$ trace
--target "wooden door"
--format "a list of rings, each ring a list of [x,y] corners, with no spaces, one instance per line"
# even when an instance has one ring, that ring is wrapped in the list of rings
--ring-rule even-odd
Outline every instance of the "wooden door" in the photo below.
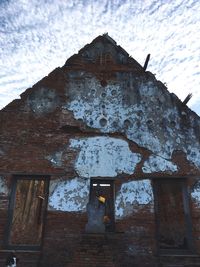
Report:
[[[25,177],[23,178],[17,178],[13,188],[12,197],[10,205],[10,219],[9,230],[8,245],[15,246],[25,246],[29,247],[32,246],[36,247],[40,246],[41,242],[44,223],[44,217],[46,209],[47,199],[48,179],[40,177],[41,178],[33,177],[29,178]]]

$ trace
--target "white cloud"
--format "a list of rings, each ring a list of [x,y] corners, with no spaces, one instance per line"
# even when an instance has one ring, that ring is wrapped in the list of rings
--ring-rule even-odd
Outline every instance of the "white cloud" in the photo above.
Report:
[[[0,7],[0,91],[0,108],[5,105],[27,88],[31,86],[58,66],[62,66],[68,58],[86,44],[90,42],[98,35],[107,32],[131,55],[142,65],[147,54],[151,52],[151,59],[148,69],[157,75],[156,77],[167,84],[170,91],[175,93],[183,100],[191,91],[194,95],[189,103],[196,111],[200,113],[198,105],[200,98],[200,93],[198,89],[200,81],[199,65],[200,31],[199,33],[200,21],[199,15],[200,9],[200,2],[195,0],[158,1],[152,0],[139,1],[125,0],[108,0],[96,1],[70,0],[66,1],[56,0],[10,0],[1,2]]]

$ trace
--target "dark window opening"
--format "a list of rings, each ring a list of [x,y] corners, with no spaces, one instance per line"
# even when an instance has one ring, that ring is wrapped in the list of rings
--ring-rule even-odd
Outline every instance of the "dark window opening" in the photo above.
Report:
[[[46,210],[47,201],[48,193],[48,178],[43,176],[44,177],[36,176],[15,176],[12,190],[9,210],[8,233],[7,242],[6,242],[9,247],[18,248],[26,248],[34,247],[32,248],[40,247],[42,238],[44,222],[44,218]]]
[[[155,180],[154,182],[156,211],[157,219],[157,233],[158,247],[160,251],[167,251],[179,250],[177,251],[192,249],[191,219],[189,215],[189,211],[188,194],[186,185],[185,180],[181,179],[165,179],[163,180]]]
[[[105,180],[97,179],[93,179],[91,180],[90,191],[90,202],[98,200],[99,204],[104,206],[104,211],[103,222],[105,226],[105,230],[106,232],[110,232],[114,231],[114,185],[112,180]]]

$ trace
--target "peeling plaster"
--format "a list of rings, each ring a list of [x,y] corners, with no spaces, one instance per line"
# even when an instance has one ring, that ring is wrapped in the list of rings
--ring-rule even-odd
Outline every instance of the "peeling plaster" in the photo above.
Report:
[[[153,193],[152,186],[150,180],[145,179],[147,180],[133,181],[127,183],[123,183],[120,190],[119,191],[116,196],[115,205],[115,211],[116,219],[119,219],[128,216],[138,210],[138,205],[145,205],[149,204],[153,205]]]
[[[76,212],[80,211],[82,212],[86,211],[86,206],[88,202],[89,198],[89,180],[85,180],[81,178],[74,178],[70,180],[63,181],[59,179],[57,180],[51,181],[50,186],[49,199],[48,206],[48,210],[56,210],[72,212]]]
[[[145,248],[144,245],[140,246],[139,246],[135,244],[136,245],[129,245],[126,252],[129,255],[135,256],[142,255],[140,256],[145,255],[152,253],[152,252],[149,248]],[[141,232],[140,234],[140,240],[141,238]]]
[[[191,194],[192,199],[195,201],[198,206],[200,206],[200,181],[197,181],[193,187]]]
[[[92,177],[114,177],[122,173],[133,174],[135,169],[136,165],[140,162],[141,158],[140,154],[131,152],[127,142],[123,140],[117,138],[105,137],[95,137],[80,139],[79,140],[73,139],[70,140],[70,147],[80,150],[78,157],[75,164],[75,169],[80,177]]]
[[[191,162],[195,164],[195,166],[200,168],[200,149],[198,145],[196,143],[196,147],[193,146],[195,145],[192,145],[188,146],[187,155],[187,160],[189,160]]]
[[[128,139],[135,142],[140,146],[148,149],[156,155],[164,158],[170,160],[174,150],[181,150],[187,154],[187,159],[200,168],[200,154],[199,135],[197,135],[195,129],[200,128],[200,120],[192,113],[188,110],[183,115],[176,105],[177,101],[177,97],[167,91],[163,84],[154,79],[156,78],[138,77],[134,74],[116,73],[117,81],[109,81],[108,86],[102,87],[99,81],[89,73],[82,74],[81,78],[78,82],[75,78],[69,81],[69,91],[65,91],[69,98],[69,102],[63,107],[73,112],[75,118],[80,119],[89,126],[99,130],[104,133],[108,133],[119,132],[125,134]],[[157,165],[161,164],[159,157],[154,159],[154,161],[158,160]],[[183,122],[186,117],[186,127]],[[166,168],[169,169],[169,165],[167,164]]]
[[[40,115],[44,113],[48,113],[53,111],[59,104],[59,98],[57,95],[55,90],[44,87],[42,87],[38,89],[33,91],[29,96],[27,100],[27,106],[31,108],[32,111],[38,115]]]
[[[0,194],[8,195],[8,191],[9,191],[5,181],[5,178],[1,176],[0,177]]]
[[[178,170],[177,165],[176,165],[168,160],[165,159],[158,156],[152,155],[154,156],[150,156],[147,161],[145,161],[143,166],[142,169],[144,173],[162,172],[166,172],[170,173],[175,172]]]
[[[56,152],[52,155],[47,156],[46,159],[50,161],[53,166],[60,167],[62,166],[62,163],[63,151],[58,151]]]

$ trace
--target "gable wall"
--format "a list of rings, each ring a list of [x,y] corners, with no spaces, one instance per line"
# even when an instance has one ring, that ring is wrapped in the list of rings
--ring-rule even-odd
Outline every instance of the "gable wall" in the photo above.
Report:
[[[56,69],[48,76],[22,94],[21,100],[16,100],[0,112],[0,175],[12,178],[12,174],[42,174],[51,176],[47,217],[44,237],[43,254],[40,258],[41,266],[56,266],[58,259],[65,264],[72,265],[81,249],[81,244],[105,241],[94,236],[94,240],[85,241],[84,228],[87,221],[86,209],[89,193],[89,182],[91,177],[111,178],[115,180],[116,192],[115,208],[116,212],[116,228],[119,233],[115,237],[111,236],[107,237],[113,248],[113,257],[117,258],[115,263],[108,257],[111,266],[129,266],[133,259],[137,260],[137,255],[146,255],[150,267],[156,251],[155,232],[154,202],[151,179],[157,177],[190,177],[188,184],[191,194],[191,210],[195,245],[198,252],[200,235],[198,230],[199,220],[199,188],[194,182],[198,181],[200,164],[199,135],[200,120],[195,114],[182,104],[173,94],[169,94],[164,85],[160,82],[150,73],[145,73],[139,64],[133,64],[133,60],[124,52],[119,52],[112,44],[106,45],[97,42],[90,50],[84,49],[77,55],[73,57],[61,68]],[[0,221],[0,238],[4,230],[9,194],[11,187],[10,178],[1,178],[2,185],[0,191],[1,203],[0,207],[2,215]],[[105,64],[100,57],[109,52],[112,58],[109,64]],[[83,248],[83,254],[85,258],[90,257],[89,248]],[[60,252],[54,253],[55,246]]]

